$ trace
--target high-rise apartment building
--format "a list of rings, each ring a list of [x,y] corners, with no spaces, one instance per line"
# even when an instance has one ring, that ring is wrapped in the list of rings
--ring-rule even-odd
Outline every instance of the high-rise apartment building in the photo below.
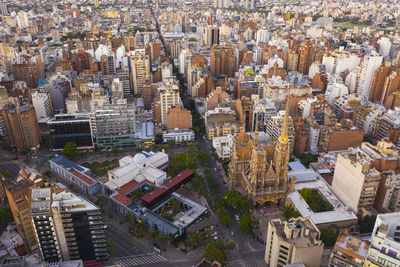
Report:
[[[396,67],[392,66],[388,66],[380,65],[375,71],[373,77],[369,94],[369,100],[376,102],[380,102],[383,103],[387,93],[392,93],[397,91],[400,86],[400,69]]]
[[[159,118],[155,118],[157,122],[161,123],[163,125],[167,125],[167,116],[168,110],[172,107],[182,103],[180,97],[179,88],[176,82],[173,77],[164,79],[163,83],[161,83],[157,90],[158,90],[158,99],[155,103],[153,108],[155,113],[161,114]]]
[[[40,119],[47,118],[52,118],[53,116],[52,104],[51,99],[50,93],[44,90],[40,89],[31,92],[32,98],[32,104],[35,109],[38,122]]]
[[[23,81],[25,81],[28,87],[32,89],[32,88],[36,88],[38,85],[39,80],[45,78],[44,70],[44,66],[40,57],[38,56],[28,58],[28,57],[23,58],[21,62],[13,64],[13,72],[16,80]]]
[[[92,127],[94,136],[97,146],[103,147],[106,146],[111,146],[134,145],[135,141],[135,109],[133,103],[116,103],[104,105],[95,111],[92,120],[92,124],[96,124]]]
[[[24,29],[28,27],[30,24],[30,20],[29,22],[28,14],[24,11],[22,10],[17,13],[16,20],[17,24],[20,29]]]
[[[400,211],[400,182],[399,175],[400,157],[396,147],[390,141],[382,140],[378,141],[377,145],[373,145],[367,142],[363,143],[359,148],[365,156],[372,161],[372,165],[381,175],[380,181],[374,204],[374,208],[380,212],[394,212]]]
[[[382,63],[383,59],[383,57],[378,55],[377,53],[373,51],[372,53],[364,57],[364,60],[360,66],[360,71],[358,75],[357,76],[358,83],[357,84],[356,91],[359,96],[365,99],[368,99],[370,95],[370,91],[375,72]]]
[[[232,77],[234,76],[235,64],[235,57],[234,52],[232,46],[227,45],[225,46],[220,46],[216,45],[211,48],[210,63],[210,71],[212,75],[217,76],[225,76]]]
[[[355,213],[363,215],[370,213],[372,210],[376,196],[381,176],[380,172],[375,169],[369,156],[360,149],[358,148],[350,148],[349,151],[343,153],[339,153],[337,158],[332,185],[332,190],[345,205]]]
[[[179,104],[169,109],[167,113],[167,123],[166,121],[167,130],[171,130],[180,129],[178,130],[188,129],[192,128],[192,117],[191,112],[187,109],[186,109]]]
[[[379,140],[386,139],[397,145],[400,145],[400,107],[395,107],[395,109],[393,110],[388,110],[387,112],[376,118],[374,133],[374,134],[378,139]]]
[[[17,230],[23,241],[25,249],[28,251],[36,250],[37,246],[35,232],[32,225],[30,217],[30,203],[29,194],[31,186],[42,186],[44,182],[43,177],[36,171],[32,169],[26,168],[22,168],[19,172],[17,179],[15,184],[11,184],[6,181],[3,181],[4,190],[6,194],[11,210]]]
[[[231,1],[229,0],[214,0],[214,7],[217,8],[230,8],[231,4]]]
[[[0,15],[7,16],[9,15],[9,11],[8,8],[7,3],[0,3]]]
[[[104,226],[100,209],[90,202],[83,198],[63,189],[54,186],[45,188],[35,188],[31,189],[30,198],[30,214],[35,232],[41,255],[44,261],[56,261],[81,259],[84,261],[101,261],[108,258],[108,254],[105,241]]]
[[[20,103],[18,99],[14,103],[10,103],[5,106],[2,111],[3,117],[4,122],[7,130],[7,135],[10,145],[15,146],[19,151],[26,147],[35,150],[39,148],[41,138],[40,131],[36,114],[35,109],[32,105]]]
[[[302,44],[300,48],[298,68],[298,71],[302,73],[307,75],[310,67],[313,62],[314,50],[314,45],[311,40],[307,39],[302,43]]]
[[[269,222],[266,242],[265,259],[266,263],[270,266],[277,266],[281,267],[296,263],[302,263],[306,266],[313,267],[320,267],[324,244],[320,239],[321,233],[317,227],[310,218],[300,218],[292,218],[288,221],[282,221],[279,219],[273,219]]]
[[[147,78],[150,78],[149,69],[149,57],[146,53],[145,49],[137,49],[133,51],[131,51],[130,60],[130,65],[133,84],[134,95],[135,94],[141,96],[143,95],[143,86]]]
[[[214,45],[219,45],[219,35],[220,31],[218,26],[213,26],[209,25],[205,30],[204,37],[205,44],[209,47],[211,47]]]

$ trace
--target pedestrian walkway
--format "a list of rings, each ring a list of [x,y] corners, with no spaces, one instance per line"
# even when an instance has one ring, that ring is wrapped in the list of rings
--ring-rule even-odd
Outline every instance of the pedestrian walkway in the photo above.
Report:
[[[115,264],[119,264],[121,267],[125,267],[143,265],[159,263],[167,262],[167,259],[166,259],[160,255],[155,253],[152,253],[148,254],[139,255],[116,258],[112,259],[112,260]]]

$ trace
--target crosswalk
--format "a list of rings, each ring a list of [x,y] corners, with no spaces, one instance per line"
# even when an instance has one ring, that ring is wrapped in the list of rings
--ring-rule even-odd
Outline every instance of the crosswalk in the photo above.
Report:
[[[138,266],[158,263],[167,262],[167,259],[158,254],[154,253],[150,253],[148,254],[138,255],[123,257],[111,259],[116,264],[120,265],[122,267]]]

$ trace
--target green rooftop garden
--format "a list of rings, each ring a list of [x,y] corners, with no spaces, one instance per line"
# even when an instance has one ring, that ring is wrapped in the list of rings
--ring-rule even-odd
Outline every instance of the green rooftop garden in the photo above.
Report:
[[[299,192],[301,196],[306,202],[309,206],[310,209],[314,212],[320,212],[329,211],[333,210],[333,206],[322,196],[319,194],[318,190],[309,188],[302,188]]]
[[[248,68],[242,72],[244,73],[242,74],[246,75],[255,76],[255,72],[252,70],[254,69]]]

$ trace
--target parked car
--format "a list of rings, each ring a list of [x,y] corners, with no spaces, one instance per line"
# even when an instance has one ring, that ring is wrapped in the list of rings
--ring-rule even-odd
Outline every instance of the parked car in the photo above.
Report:
[[[20,158],[17,156],[12,159],[14,160],[18,160]]]
[[[240,219],[239,215],[237,214],[235,214],[235,217],[238,222]]]

